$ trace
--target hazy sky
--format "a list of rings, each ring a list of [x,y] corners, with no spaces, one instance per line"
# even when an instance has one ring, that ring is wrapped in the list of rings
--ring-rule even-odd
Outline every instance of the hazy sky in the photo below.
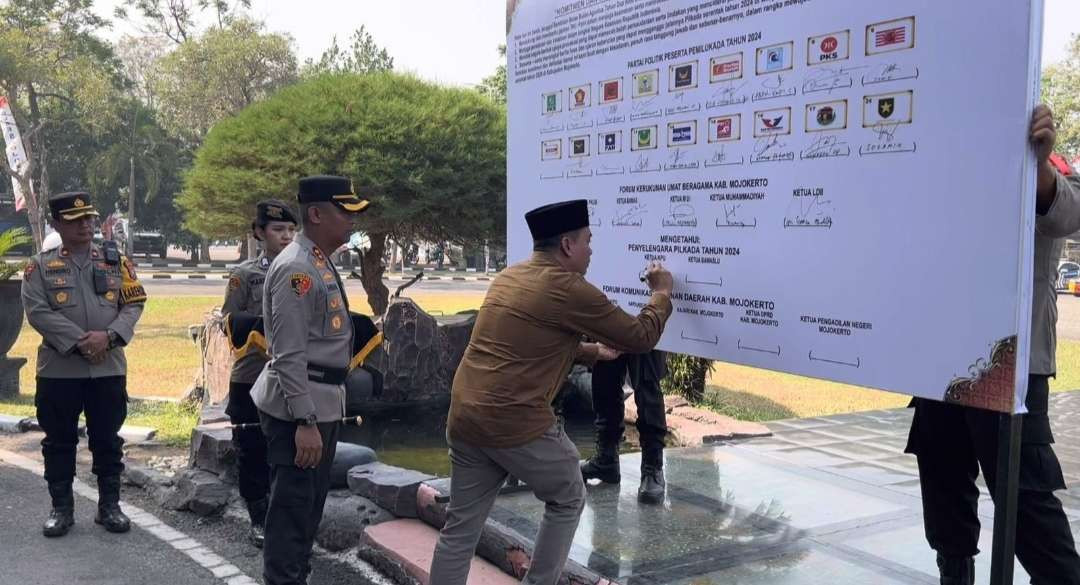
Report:
[[[343,45],[353,30],[363,24],[395,59],[395,68],[414,72],[426,78],[457,85],[475,84],[494,70],[500,60],[495,48],[505,39],[505,0],[252,0],[252,15],[265,22],[270,30],[291,34],[301,63],[306,57],[318,57],[334,34]],[[1044,39],[1043,63],[1047,64],[1062,60],[1070,34],[1080,33],[1080,0],[1046,0],[1046,23]],[[97,0],[96,7],[103,16],[111,16],[113,8],[122,0]],[[130,25],[117,21],[108,36],[115,38],[134,31]]]

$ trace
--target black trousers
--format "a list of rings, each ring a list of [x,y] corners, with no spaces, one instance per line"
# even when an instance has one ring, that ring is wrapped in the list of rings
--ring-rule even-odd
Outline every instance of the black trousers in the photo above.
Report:
[[[277,419],[260,412],[261,424],[268,443],[268,459],[271,471],[271,489],[265,527],[265,539],[263,551],[265,585],[304,585],[311,569],[310,558],[330,484],[330,469],[335,455],[340,423],[320,423],[318,427],[323,443],[323,454],[319,465],[313,469],[300,469],[294,464],[296,423]]]
[[[93,460],[92,472],[99,477],[119,476],[124,469],[122,448],[124,441],[118,434],[127,416],[126,375],[109,377],[81,379],[37,378],[35,400],[37,418],[45,433],[45,437],[41,442],[45,470],[44,477],[47,482],[71,482],[75,476],[76,449],[79,441],[78,430],[80,414],[85,413],[88,441]]]
[[[654,350],[643,354],[625,354],[614,360],[597,362],[592,373],[592,399],[596,420],[597,436],[602,443],[618,445],[625,430],[624,417],[623,382],[628,373],[634,391],[634,397],[638,410],[636,426],[639,433],[642,449],[647,453],[654,453],[662,449],[667,431],[665,409],[659,381],[666,375],[666,353]]]
[[[980,523],[977,513],[979,493],[976,483],[980,466],[990,494],[994,496],[997,479],[997,452],[1000,414],[989,411],[916,398],[915,413],[906,451],[918,456],[926,537],[932,549],[946,556],[967,557],[977,555]],[[1027,403],[1029,413],[1023,416],[1016,535],[1016,555],[1036,585],[1080,585],[1080,558],[1077,554],[1068,520],[1053,491],[1066,488],[1060,464],[1051,446],[1053,441],[1047,414],[1048,376],[1030,376]]]
[[[270,490],[270,468],[267,462],[267,443],[260,426],[232,430],[232,436],[237,455],[239,492],[246,501],[250,502],[266,499]],[[233,424],[260,423],[259,414],[250,394],[253,383],[230,382],[228,404],[225,410]]]

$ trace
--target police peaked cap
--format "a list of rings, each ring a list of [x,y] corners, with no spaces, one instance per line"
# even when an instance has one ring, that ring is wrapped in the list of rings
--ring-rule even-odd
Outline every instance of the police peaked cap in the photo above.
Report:
[[[51,216],[55,219],[74,220],[87,216],[99,216],[91,200],[89,193],[85,192],[67,192],[54,195],[50,197],[48,202]]]
[[[351,180],[345,177],[326,175],[303,177],[299,182],[298,201],[302,204],[324,202],[329,202],[349,213],[358,213],[363,211],[371,204],[368,200],[360,197],[356,194]]]
[[[583,228],[589,226],[589,219],[587,201],[583,199],[555,203],[536,208],[525,214],[527,224],[534,240],[540,240]]]

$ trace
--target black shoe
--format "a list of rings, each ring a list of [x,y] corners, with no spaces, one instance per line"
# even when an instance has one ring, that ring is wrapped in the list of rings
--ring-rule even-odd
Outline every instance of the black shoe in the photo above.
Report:
[[[48,485],[48,489],[52,502],[52,509],[49,517],[43,525],[43,535],[51,538],[65,536],[74,524],[74,499],[71,482],[53,482]]]
[[[621,480],[621,476],[618,455],[613,455],[611,450],[603,450],[598,450],[596,455],[589,459],[580,463],[580,469],[583,480],[586,482],[591,479],[600,479],[603,483],[618,484]]]
[[[50,538],[59,537],[66,535],[74,524],[73,508],[61,508],[53,507],[48,518],[43,526],[43,535]]]
[[[648,464],[643,464],[641,470],[641,481],[638,492],[638,498],[639,502],[649,504],[659,504],[663,502],[666,486],[662,467]]]
[[[940,585],[974,585],[975,581],[974,562],[974,557],[947,557],[939,553],[937,556],[937,563],[940,574]]]
[[[94,519],[95,523],[103,526],[107,531],[115,533],[127,533],[130,529],[130,520],[122,511],[118,503],[110,503],[100,504],[99,502],[98,512]]]
[[[263,548],[265,537],[264,526],[265,528],[265,520],[268,503],[266,499],[252,501],[248,501],[247,506],[251,523],[249,534],[249,541],[257,548]]]
[[[130,531],[130,520],[122,511],[119,505],[120,493],[120,476],[112,476],[98,477],[98,489],[99,493],[98,512],[95,518],[95,523],[102,525],[107,531],[115,533],[124,533]]]

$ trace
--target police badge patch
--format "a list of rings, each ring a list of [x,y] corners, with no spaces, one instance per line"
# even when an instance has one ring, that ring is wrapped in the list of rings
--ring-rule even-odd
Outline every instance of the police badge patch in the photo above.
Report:
[[[24,269],[23,278],[24,281],[29,279],[35,270],[36,268],[36,262],[30,260],[26,265]]]
[[[291,286],[297,296],[302,297],[308,293],[312,285],[312,279],[305,273],[294,273],[291,277]]]
[[[236,276],[230,276],[228,283],[228,291],[231,292],[236,290],[240,287],[242,283],[240,278]]]

